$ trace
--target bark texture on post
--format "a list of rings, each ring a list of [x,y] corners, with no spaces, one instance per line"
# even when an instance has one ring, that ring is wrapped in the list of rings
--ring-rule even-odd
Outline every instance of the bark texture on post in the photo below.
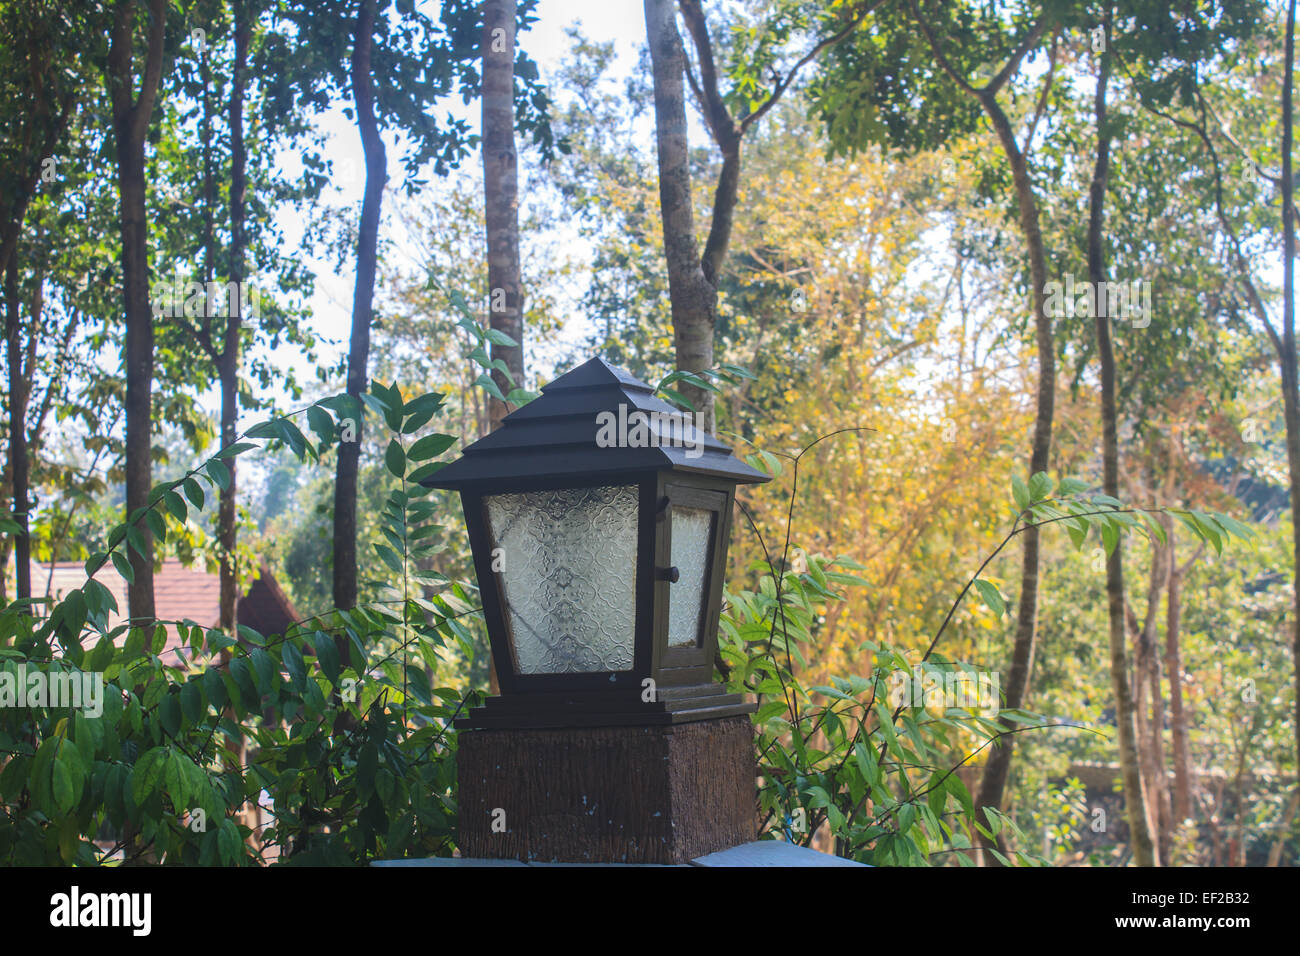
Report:
[[[485,215],[488,273],[488,310],[490,327],[514,339],[515,346],[491,344],[491,357],[505,361],[514,385],[497,369],[491,375],[504,396],[524,384],[522,286],[518,218],[518,176],[514,129],[514,70],[516,19],[515,0],[485,0],[482,42],[483,87],[482,114]],[[489,401],[490,428],[495,429],[508,410],[505,403],[493,397]]]
[[[461,853],[467,858],[514,859],[532,862],[578,862],[682,864],[702,855],[752,841],[756,836],[756,764],[752,724],[747,716],[660,726],[524,730],[475,730],[459,734],[458,770]]]

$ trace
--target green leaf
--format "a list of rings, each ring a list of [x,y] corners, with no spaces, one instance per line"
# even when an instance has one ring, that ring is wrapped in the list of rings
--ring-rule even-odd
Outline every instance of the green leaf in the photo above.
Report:
[[[1099,522],[1103,546],[1105,553],[1108,557],[1113,554],[1119,542],[1120,533],[1117,527],[1111,522],[1107,520],[1103,520]]]
[[[403,573],[403,565],[401,557],[392,549],[385,545],[379,544],[374,545],[376,551],[387,566],[397,574]]]
[[[456,436],[441,434],[433,434],[424,437],[415,442],[410,449],[407,456],[411,461],[422,462],[435,457],[454,445],[457,440]]]
[[[656,393],[664,395],[672,402],[677,405],[694,412],[695,408],[694,404],[678,391],[665,387],[661,385],[656,389]]]
[[[245,432],[246,437],[261,439],[265,438],[269,439],[278,437],[278,419],[273,419],[256,423]]]
[[[506,396],[507,403],[517,407],[521,407],[536,399],[540,396],[539,392],[518,387],[510,389]]]
[[[68,745],[65,741],[64,747],[60,748],[60,753],[55,757],[52,765],[51,786],[51,796],[55,809],[61,813],[69,813],[79,800],[80,795],[74,788],[73,775],[64,757],[63,752]]]
[[[1149,531],[1151,538],[1158,541],[1162,544],[1167,543],[1167,536],[1164,528],[1161,523],[1150,514],[1144,511],[1140,513],[1140,518]]]
[[[356,775],[358,797],[364,801],[373,793],[375,775],[378,763],[378,747],[373,743],[367,743],[361,750],[358,759]]]
[[[1053,482],[1045,472],[1039,472],[1030,477],[1028,491],[1032,502],[1044,500],[1050,496],[1053,488]]]
[[[340,672],[340,660],[338,650],[332,637],[323,632],[317,631],[313,636],[312,643],[319,663],[326,676],[332,683],[337,684]]]
[[[990,582],[977,578],[973,583],[985,604],[1000,618],[1005,612],[1006,608],[1005,602],[997,587]]]
[[[158,705],[158,713],[160,722],[165,732],[172,738],[176,738],[179,734],[182,717],[179,695],[173,694],[168,694],[161,699]]]
[[[1253,538],[1256,530],[1231,516],[1215,512],[1213,517],[1217,524],[1231,534],[1243,539]]]
[[[231,660],[229,667],[229,672],[240,693],[242,702],[246,708],[252,710],[260,706],[260,697],[247,659],[242,657],[236,657]]]
[[[219,670],[215,667],[205,670],[202,676],[202,683],[208,699],[219,711],[228,702],[228,696],[226,692],[226,687]]]
[[[206,709],[202,691],[197,679],[190,679],[182,686],[180,696],[181,709],[185,716],[193,725],[197,725],[201,720]]]
[[[213,459],[208,462],[206,466],[207,473],[222,491],[229,490],[231,478],[230,472],[226,465],[219,460]]]
[[[1029,492],[1022,479],[1018,476],[1012,476],[1012,491],[1014,500],[1019,510],[1023,511],[1029,507],[1030,503],[1030,497]]]
[[[235,457],[246,451],[261,448],[258,444],[247,442],[237,442],[233,444],[217,451],[214,457],[220,459]]]
[[[426,462],[407,475],[407,480],[409,483],[416,484],[437,473],[447,467],[447,462]]]
[[[159,746],[146,751],[137,761],[131,774],[131,793],[135,803],[140,806],[157,790],[163,776],[169,748]]]
[[[433,413],[441,409],[447,397],[442,393],[435,392],[427,392],[407,402],[402,411],[405,416],[411,416],[426,413]]]
[[[399,479],[405,478],[406,464],[406,455],[399,441],[394,438],[390,442],[385,453],[385,464],[389,472]]]
[[[1057,491],[1058,496],[1073,496],[1081,494],[1090,487],[1088,483],[1078,478],[1072,477],[1066,477],[1061,480],[1058,486]]]
[[[179,494],[173,491],[169,491],[164,496],[164,503],[168,510],[176,520],[183,523],[186,519],[188,510],[184,501]]]
[[[205,498],[202,488],[196,480],[191,477],[187,477],[184,481],[182,486],[186,496],[195,508],[201,510],[204,506]]]
[[[318,437],[323,442],[331,441],[335,436],[335,425],[333,417],[319,405],[308,406],[307,413],[308,424],[310,428]]]
[[[172,751],[165,762],[163,776],[165,789],[171,798],[173,807],[179,812],[186,808],[187,802],[190,795],[189,776],[185,764],[189,762],[182,753]]]
[[[488,341],[494,344],[510,348],[517,348],[518,344],[512,337],[497,329],[489,328],[485,330],[485,336]]]
[[[275,666],[270,656],[262,647],[257,647],[252,650],[250,657],[258,691],[262,694],[271,694],[274,688]]]
[[[134,583],[134,572],[125,556],[119,551],[113,551],[111,556],[114,566],[123,579],[130,583]]]
[[[293,686],[300,691],[305,686],[306,674],[305,663],[301,653],[294,640],[286,640],[283,644],[281,650],[282,660]]]
[[[490,395],[504,402],[505,396],[497,385],[489,375],[485,373],[478,376],[473,385],[481,388]]]

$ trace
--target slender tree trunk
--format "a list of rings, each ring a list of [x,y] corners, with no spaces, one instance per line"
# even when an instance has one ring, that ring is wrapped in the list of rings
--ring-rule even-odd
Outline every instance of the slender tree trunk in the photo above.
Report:
[[[1047,267],[1036,199],[1026,159],[1018,145],[1011,124],[993,95],[983,95],[979,99],[997,134],[1010,165],[1019,208],[1021,227],[1029,257],[1035,320],[1038,373],[1035,420],[1029,465],[1031,474],[1048,471],[1054,412],[1055,382],[1055,355],[1052,322],[1046,300]],[[1039,579],[1040,539],[1038,530],[1032,527],[1023,534],[1021,581],[1011,665],[1006,683],[1006,708],[1023,707],[1031,678],[1036,638],[1036,619]],[[1015,746],[1015,735],[1006,735],[992,748],[976,800],[980,806],[1001,807]]]
[[[18,274],[18,248],[27,210],[41,176],[42,162],[49,157],[64,133],[74,111],[78,92],[70,91],[61,100],[50,98],[56,88],[48,75],[60,68],[47,51],[48,34],[34,38],[27,51],[27,67],[33,81],[31,110],[18,123],[12,139],[37,150],[22,157],[28,168],[13,171],[17,183],[9,195],[0,196],[0,274],[3,278],[9,386],[8,395],[10,430],[7,483],[12,497],[12,511],[21,531],[11,539],[15,562],[15,598],[31,597],[29,515],[30,465],[25,413],[32,389],[33,357],[39,316],[35,310],[28,330],[29,356],[23,359]],[[11,543],[8,538],[0,552],[0,601],[5,600],[5,576]],[[38,279],[36,293],[38,300],[41,293]]]
[[[677,367],[686,371],[703,371],[713,367],[713,341],[717,310],[717,291],[705,275],[695,235],[690,178],[684,80],[685,56],[677,26],[674,0],[643,0],[653,77],[660,201]],[[710,392],[683,383],[682,392],[705,418],[706,428],[713,429],[713,404]]]
[[[1165,668],[1169,676],[1170,696],[1170,717],[1174,772],[1174,787],[1172,811],[1175,827],[1191,817],[1190,784],[1190,760],[1187,729],[1188,722],[1184,707],[1180,645],[1182,569],[1177,565],[1174,525],[1172,517],[1165,515],[1164,519],[1170,568],[1167,583],[1166,630],[1165,641]]]
[[[1160,596],[1166,590],[1168,567],[1166,550],[1153,540],[1152,545],[1152,565],[1149,577],[1146,614],[1140,631],[1135,635],[1138,642],[1138,664],[1135,682],[1136,713],[1139,725],[1139,745],[1148,829],[1153,834],[1159,851],[1158,860],[1167,857],[1169,818],[1167,780],[1163,750],[1164,706],[1159,649],[1158,616]],[[1149,695],[1149,706],[1144,700]]]
[[[248,80],[247,61],[251,27],[247,0],[232,0],[234,50],[228,118],[231,152],[229,280],[226,315],[219,348],[218,370],[221,394],[221,444],[226,447],[236,441],[238,416],[238,383],[245,277],[247,164],[244,131],[244,99]],[[237,456],[226,459],[230,474],[229,486],[220,495],[218,514],[218,536],[221,556],[219,609],[221,629],[235,635],[238,618],[237,515]],[[247,842],[256,849],[261,849],[260,831],[256,828],[260,812],[254,800],[242,805],[239,813],[242,823],[251,829]],[[241,770],[247,761],[247,744],[242,736],[231,743],[232,759]]]
[[[371,60],[377,0],[363,0],[358,15],[350,68],[353,94],[366,165],[366,179],[358,237],[357,264],[347,376],[346,393],[358,399],[355,441],[339,443],[333,534],[333,597],[336,607],[347,609],[357,606],[358,574],[356,539],[357,484],[363,421],[359,397],[367,388],[367,369],[381,206],[386,177],[386,153],[375,114]],[[345,642],[341,649],[344,662],[350,659]]]
[[[29,390],[21,340],[20,306],[18,284],[17,253],[16,248],[8,257],[5,273],[6,330],[9,388],[9,469],[11,480],[14,519],[22,530],[14,536],[15,576],[15,598],[31,598],[29,518],[29,462],[26,435],[26,409]],[[36,335],[34,325],[28,335]]]
[[[1128,672],[1124,614],[1123,541],[1107,557],[1107,586],[1112,687],[1115,695],[1118,745],[1127,816],[1136,864],[1144,866],[1157,865],[1156,852],[1148,825],[1139,759],[1135,712]],[[1110,38],[1110,16],[1108,11],[1104,25],[1106,49],[1101,53],[1095,103],[1098,140],[1094,174],[1090,189],[1090,213],[1088,247],[1089,274],[1096,290],[1105,279],[1105,261],[1102,243],[1106,184],[1108,175],[1110,135],[1106,117],[1106,93],[1111,67]],[[1105,493],[1117,498],[1119,491],[1118,415],[1116,404],[1116,373],[1109,318],[1102,313],[1110,310],[1097,308],[1096,326],[1101,372],[1101,396],[1103,431],[1103,485]]]
[[[1167,861],[1169,857],[1172,823],[1163,734],[1166,721],[1166,713],[1162,682],[1162,662],[1157,646],[1152,647],[1149,675],[1151,700],[1152,704],[1150,726],[1151,771],[1149,778],[1153,788],[1154,817],[1158,859]],[[1154,639],[1158,640],[1158,635],[1153,635]]]
[[[1280,865],[1282,854],[1288,841],[1288,837],[1294,829],[1293,822],[1296,816],[1300,811],[1300,787],[1292,793],[1283,811],[1281,824],[1283,828],[1279,829],[1270,849],[1267,864],[1271,867],[1276,867]]]
[[[882,3],[877,0],[843,6],[841,22],[783,76],[777,76],[770,95],[739,120],[732,116],[720,87],[709,26],[700,0],[643,0],[653,76],[661,214],[669,282],[677,369],[699,373],[713,368],[719,280],[733,228],[741,164],[741,142],[746,131],[781,99],[800,69],[827,48],[843,41]],[[714,190],[710,228],[702,254],[698,251],[694,233],[683,76],[690,70],[675,19],[678,8],[693,42],[699,73],[691,79],[710,135],[719,152],[721,163]],[[684,381],[678,387],[700,415],[707,430],[715,430],[714,393]]]
[[[505,361],[514,385],[498,369],[492,372],[493,379],[504,395],[524,384],[522,289],[518,216],[518,177],[514,130],[514,74],[516,7],[514,0],[485,0],[482,45],[483,80],[482,115],[485,212],[488,273],[488,306],[490,327],[510,337],[517,345],[491,344],[491,357]],[[494,430],[507,413],[506,403],[492,397],[489,404],[491,426]]]
[[[1292,157],[1293,133],[1292,107],[1294,72],[1295,0],[1289,0],[1285,42],[1285,66],[1282,101],[1282,193],[1284,244],[1284,280],[1282,354],[1280,358],[1288,457],[1291,482],[1290,500],[1293,528],[1293,665],[1296,689],[1293,725],[1296,739],[1297,769],[1297,792],[1300,793],[1300,395],[1298,391],[1297,352],[1295,335],[1294,264],[1296,245]]]
[[[235,60],[233,65],[229,112],[231,155],[230,217],[230,278],[235,294],[228,297],[227,312],[220,349],[219,374],[221,394],[221,442],[224,447],[235,442],[238,416],[238,380],[245,273],[246,146],[244,140],[243,112],[247,75],[248,47],[251,29],[245,0],[233,0]],[[218,514],[218,534],[221,558],[220,575],[220,620],[222,629],[233,633],[237,619],[237,571],[235,555],[237,542],[236,502],[237,486],[236,458],[226,459],[230,474],[230,486],[221,493]]]
[[[124,364],[126,376],[125,414],[126,418],[125,453],[126,510],[128,515],[146,506],[151,486],[152,420],[151,394],[154,360],[154,330],[149,298],[148,250],[145,173],[145,140],[160,82],[166,10],[165,0],[149,0],[147,54],[138,94],[134,94],[134,30],[135,0],[123,0],[117,7],[111,37],[106,80],[111,100],[118,175],[125,330]],[[128,591],[129,616],[134,622],[154,619],[152,532],[142,519],[136,526],[144,542],[144,555],[127,548],[133,575]]]

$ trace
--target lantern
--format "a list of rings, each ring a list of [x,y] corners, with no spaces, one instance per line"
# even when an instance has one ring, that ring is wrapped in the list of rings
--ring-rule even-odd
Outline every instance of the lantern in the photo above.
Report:
[[[462,457],[424,480],[429,486],[460,491],[501,694],[457,723],[479,729],[669,724],[750,713],[755,707],[712,681],[718,622],[736,485],[769,480],[697,425],[694,417],[655,397],[651,386],[596,357],[545,386],[540,397],[510,414],[495,431],[466,448]]]

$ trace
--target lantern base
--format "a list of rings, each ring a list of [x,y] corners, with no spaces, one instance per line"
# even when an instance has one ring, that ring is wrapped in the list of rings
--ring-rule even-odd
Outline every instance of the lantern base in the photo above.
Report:
[[[459,737],[458,772],[460,816],[459,846],[462,857],[547,862],[678,864],[755,839],[757,826],[755,734],[748,716],[736,716],[656,726],[481,730],[464,731]]]
[[[660,688],[651,700],[644,700],[638,691],[569,693],[561,692],[515,694],[488,698],[483,707],[472,709],[467,716],[456,721],[457,729],[506,729],[620,726],[652,726],[744,715],[754,712],[757,706],[737,694],[727,693],[721,684],[707,684]]]

